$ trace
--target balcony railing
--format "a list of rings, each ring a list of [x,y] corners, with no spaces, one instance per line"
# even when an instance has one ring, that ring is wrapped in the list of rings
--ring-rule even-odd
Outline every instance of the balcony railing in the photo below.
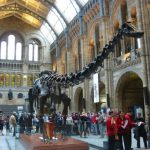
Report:
[[[132,49],[130,52],[120,56],[121,57],[117,57],[113,59],[113,66],[114,70],[118,70],[122,68],[127,68],[125,67],[131,66],[137,64],[141,62],[141,54],[139,49]]]

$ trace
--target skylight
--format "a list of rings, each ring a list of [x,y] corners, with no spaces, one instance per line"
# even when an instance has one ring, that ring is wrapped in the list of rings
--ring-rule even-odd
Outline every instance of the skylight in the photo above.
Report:
[[[79,4],[83,6],[90,0],[78,0],[78,3],[77,0],[56,0],[54,5],[49,12],[47,18],[47,23],[43,23],[43,24],[40,29],[43,34],[47,39],[51,45],[51,43],[53,43],[57,36],[59,36],[62,31],[66,28],[67,24],[71,22],[74,17],[79,13],[80,9],[81,8],[77,5]],[[51,25],[48,25],[49,24]]]

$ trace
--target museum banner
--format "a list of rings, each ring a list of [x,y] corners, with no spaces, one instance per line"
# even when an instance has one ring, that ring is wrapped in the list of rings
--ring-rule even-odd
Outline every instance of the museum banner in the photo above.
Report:
[[[94,74],[93,75],[93,80],[94,94],[94,103],[98,103],[99,101],[99,84],[98,77],[98,73]]]

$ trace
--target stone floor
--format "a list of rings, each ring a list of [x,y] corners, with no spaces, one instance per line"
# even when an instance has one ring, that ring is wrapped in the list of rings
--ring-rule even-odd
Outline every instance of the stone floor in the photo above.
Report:
[[[0,150],[25,150],[25,149],[21,143],[20,144],[20,140],[14,137],[10,134],[6,136],[0,136]],[[86,142],[89,143],[89,148],[90,146],[89,150],[99,150],[97,149],[101,150],[104,148],[102,148],[103,146],[103,142],[107,140],[107,138],[102,139],[102,138],[97,137],[99,136],[91,135],[90,135],[86,138],[82,138],[79,136],[72,136],[73,138],[81,140]],[[132,138],[133,142],[132,143],[132,147],[133,149],[137,150],[139,149],[136,149],[136,142],[134,138]],[[141,139],[141,148],[140,150],[144,150],[143,142]]]

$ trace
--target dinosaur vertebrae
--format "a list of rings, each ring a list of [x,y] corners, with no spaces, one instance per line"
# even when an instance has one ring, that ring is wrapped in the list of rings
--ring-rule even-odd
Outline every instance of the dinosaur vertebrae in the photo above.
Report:
[[[92,62],[91,62],[80,71],[78,71],[74,73],[71,72],[70,74],[61,75],[55,72],[51,71],[44,71],[39,74],[39,78],[40,82],[47,82],[47,83],[50,88],[57,85],[65,88],[67,87],[76,85],[84,81],[85,78],[89,78],[91,75],[92,74],[96,72],[99,67],[103,67],[104,58],[105,59],[106,59],[110,53],[114,51],[114,50],[115,45],[120,41],[118,40],[122,39],[122,36],[133,37],[140,38],[143,36],[144,32],[138,31],[136,31],[136,29],[131,23],[125,22],[126,23],[122,24],[121,28],[119,28],[117,32],[112,39],[107,43],[103,49]],[[36,80],[35,83],[34,85],[36,85]]]

